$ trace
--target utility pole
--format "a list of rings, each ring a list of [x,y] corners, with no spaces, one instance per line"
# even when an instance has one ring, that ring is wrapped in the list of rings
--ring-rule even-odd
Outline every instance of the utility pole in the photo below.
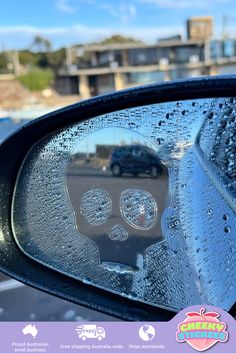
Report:
[[[16,50],[12,52],[12,59],[14,72],[15,76],[19,76],[20,74],[20,69],[19,54],[17,50]]]
[[[69,45],[66,49],[66,65],[67,73],[70,73],[70,71],[72,63],[72,49]]]
[[[227,15],[224,14],[222,17],[222,39],[226,39],[230,37],[228,25],[228,22],[236,19],[235,16],[231,16]]]
[[[227,23],[229,19],[229,16],[225,15],[223,15],[222,18],[222,39],[226,39],[228,37],[227,30]]]

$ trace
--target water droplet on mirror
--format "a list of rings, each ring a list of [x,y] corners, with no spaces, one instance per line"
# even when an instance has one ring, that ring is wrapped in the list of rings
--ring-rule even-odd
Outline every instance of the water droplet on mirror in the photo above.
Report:
[[[230,226],[226,226],[224,229],[225,234],[226,233],[229,233],[231,230]]]

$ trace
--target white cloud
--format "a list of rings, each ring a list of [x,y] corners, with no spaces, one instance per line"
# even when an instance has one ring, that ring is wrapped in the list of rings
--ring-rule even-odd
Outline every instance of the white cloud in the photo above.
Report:
[[[231,0],[199,0],[195,1],[183,0],[137,0],[140,2],[147,4],[155,5],[161,8],[184,9],[192,9],[196,8],[203,9],[210,8],[213,6],[221,4],[224,5],[231,3]]]
[[[56,27],[44,28],[25,26],[20,26],[8,27],[0,26],[0,45],[7,49],[22,48],[26,48],[30,46],[35,35],[41,35],[51,41],[54,48],[75,44],[93,42],[98,41],[115,34],[119,34],[132,37],[143,40],[149,43],[155,42],[158,38],[183,32],[181,27],[168,26],[166,27],[134,27],[128,28],[128,26],[118,27],[113,29],[106,27],[88,27],[77,23],[76,25],[67,27]]]
[[[137,12],[136,7],[132,4],[125,3],[121,3],[120,8],[120,14],[122,22],[129,22],[129,20],[136,17]]]
[[[113,5],[106,3],[102,4],[101,3],[99,7],[103,10],[107,12],[110,16],[117,17],[117,13],[116,9]]]
[[[68,0],[56,0],[56,8],[60,11],[66,13],[72,13],[76,12],[76,8],[69,4]]]
[[[61,27],[57,28],[57,27],[44,28],[40,28],[31,26],[0,26],[0,35],[3,34],[16,34],[17,36],[17,33],[29,35],[33,35],[38,33],[43,34],[47,34],[49,35],[54,34],[58,34],[63,33],[68,30],[67,29],[65,26],[65,28]]]
[[[137,11],[135,5],[130,3],[124,2],[121,3],[117,5],[116,5],[109,3],[105,3],[97,5],[101,8],[99,9],[101,9],[107,12],[110,16],[114,17],[124,23],[127,23],[132,19],[136,17]]]

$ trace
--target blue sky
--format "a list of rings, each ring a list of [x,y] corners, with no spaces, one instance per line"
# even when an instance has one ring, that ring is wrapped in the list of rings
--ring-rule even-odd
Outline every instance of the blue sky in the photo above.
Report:
[[[160,37],[181,33],[185,36],[185,22],[187,18],[193,16],[210,15],[214,16],[216,36],[220,36],[222,28],[222,15],[227,16],[227,30],[231,36],[236,36],[236,0],[230,0],[110,0],[42,0],[38,1],[28,0],[0,0],[0,49],[25,48],[30,46],[34,35],[39,34],[51,40],[55,48],[65,45],[97,41],[116,33],[132,36],[150,42],[154,42]]]

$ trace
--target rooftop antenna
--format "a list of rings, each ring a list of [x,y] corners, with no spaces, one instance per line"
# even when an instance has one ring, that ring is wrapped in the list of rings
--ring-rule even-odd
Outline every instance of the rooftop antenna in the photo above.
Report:
[[[222,39],[225,39],[229,38],[228,25],[229,20],[235,19],[234,18],[234,17],[227,15],[224,14],[222,17]]]

